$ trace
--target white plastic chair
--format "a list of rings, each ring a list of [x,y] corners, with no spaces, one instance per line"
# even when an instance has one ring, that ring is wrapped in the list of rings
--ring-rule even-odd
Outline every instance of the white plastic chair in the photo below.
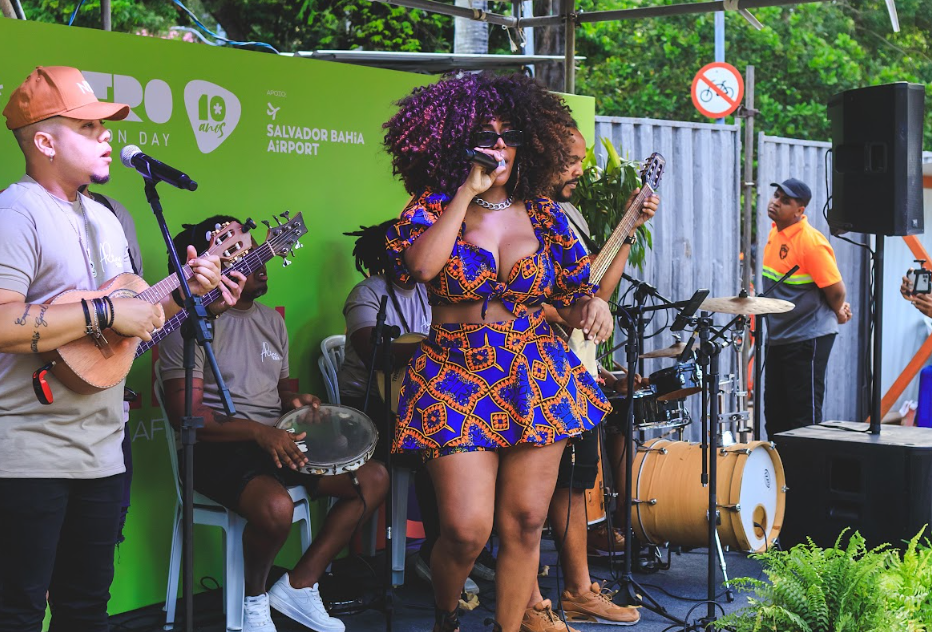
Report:
[[[338,374],[344,360],[346,339],[344,334],[328,336],[321,341],[322,356],[317,361],[322,374],[327,392],[328,402],[335,405],[340,405]]]
[[[226,630],[231,631],[241,630],[243,625],[243,605],[245,593],[242,537],[246,522],[245,518],[195,491],[194,496],[194,523],[220,527],[224,533],[224,611],[226,615]],[[166,408],[158,361],[155,366],[156,382],[156,396],[164,417],[169,456],[176,492],[175,512],[165,606],[166,616],[164,630],[173,630],[182,553],[182,495],[176,447]],[[312,529],[310,513],[310,500],[304,487],[295,486],[287,488],[294,502],[293,522],[304,522],[300,532],[302,551],[306,551],[312,541]]]

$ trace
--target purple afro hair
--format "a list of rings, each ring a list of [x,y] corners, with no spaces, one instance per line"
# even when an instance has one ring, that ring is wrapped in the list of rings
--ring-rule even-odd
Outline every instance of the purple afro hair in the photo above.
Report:
[[[514,168],[508,188],[519,200],[548,195],[553,182],[564,167],[568,158],[573,122],[569,111],[560,98],[529,77],[519,74],[497,75],[484,74],[448,74],[435,83],[417,88],[398,103],[399,111],[382,127],[386,129],[384,145],[392,157],[393,172],[400,177],[409,193],[416,194],[426,189],[452,196],[466,178],[471,167],[460,154],[461,148],[473,146],[472,136],[493,116],[510,120],[513,128],[524,130],[524,145],[518,149]]]

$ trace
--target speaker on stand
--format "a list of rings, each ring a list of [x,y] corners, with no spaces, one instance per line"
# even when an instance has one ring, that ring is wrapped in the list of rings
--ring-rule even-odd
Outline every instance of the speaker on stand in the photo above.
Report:
[[[832,203],[827,216],[833,234],[849,231],[877,235],[872,261],[874,266],[872,379],[869,434],[860,423],[830,422],[781,433],[773,437],[784,463],[787,486],[786,517],[780,538],[784,546],[792,546],[810,537],[820,546],[831,546],[844,528],[858,529],[872,547],[885,542],[898,546],[916,534],[921,526],[932,521],[932,429],[890,426],[880,435],[883,269],[884,237],[909,235],[924,232],[921,157],[925,86],[903,82],[846,91],[833,96],[827,104],[832,133]]]

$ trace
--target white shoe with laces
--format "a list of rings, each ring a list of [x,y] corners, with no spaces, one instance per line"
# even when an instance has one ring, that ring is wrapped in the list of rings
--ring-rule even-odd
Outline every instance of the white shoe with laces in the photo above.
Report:
[[[269,597],[266,593],[256,596],[246,596],[244,602],[244,618],[242,632],[276,632],[276,628],[271,618],[270,613]]]
[[[331,617],[326,610],[321,599],[317,583],[309,588],[296,589],[291,586],[288,573],[285,573],[273,586],[269,592],[269,602],[272,607],[294,620],[317,632],[345,632],[345,625],[338,619]]]

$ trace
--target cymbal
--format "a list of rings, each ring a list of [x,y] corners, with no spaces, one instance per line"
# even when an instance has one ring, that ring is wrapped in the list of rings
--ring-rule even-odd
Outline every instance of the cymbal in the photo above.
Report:
[[[639,359],[664,358],[677,357],[681,355],[686,345],[682,342],[677,342],[669,347],[652,351],[639,355]]]
[[[770,314],[790,312],[796,305],[788,301],[763,297],[745,297],[735,296],[729,297],[706,298],[700,305],[699,310],[739,315],[738,314]]]

